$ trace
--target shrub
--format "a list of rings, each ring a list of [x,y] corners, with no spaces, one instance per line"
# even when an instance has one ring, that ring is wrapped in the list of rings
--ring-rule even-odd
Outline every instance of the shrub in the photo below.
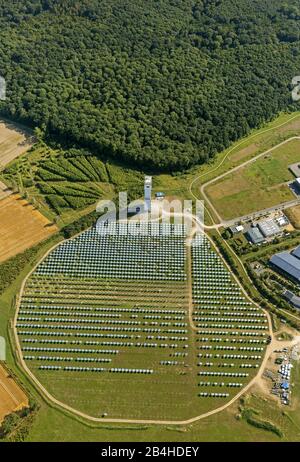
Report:
[[[47,194],[46,199],[49,204],[56,212],[58,215],[61,211],[61,209],[68,208],[69,208],[69,206],[65,199],[63,197],[55,195],[48,195]]]
[[[82,197],[71,196],[67,196],[65,199],[72,208],[77,209],[86,207],[91,204],[96,202],[96,199],[94,198]]]
[[[99,216],[96,211],[94,211],[82,217],[78,220],[69,225],[65,226],[61,231],[63,235],[65,238],[69,238],[82,231],[90,227],[95,223],[96,223],[97,219]]]
[[[97,181],[95,182],[99,181],[98,175],[97,175],[96,171],[92,168],[90,164],[85,157],[80,157],[76,158],[72,158],[70,159],[70,163],[77,168],[82,171],[82,173],[86,176],[86,180]]]
[[[96,158],[94,157],[88,157],[87,160],[95,170],[100,181],[103,182],[109,182],[109,177],[106,166],[105,164]]]

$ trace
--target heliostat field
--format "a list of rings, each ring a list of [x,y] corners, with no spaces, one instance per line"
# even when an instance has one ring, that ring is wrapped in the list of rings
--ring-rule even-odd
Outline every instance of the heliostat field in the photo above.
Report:
[[[22,295],[17,318],[17,331],[26,365],[53,397],[77,410],[90,416],[121,419],[182,421],[204,413],[226,403],[253,378],[261,364],[268,337],[268,327],[266,315],[249,301],[205,236],[196,235],[192,247],[186,245],[184,226],[153,223],[140,225],[116,223],[110,225],[100,233],[93,228],[59,245],[39,264],[27,281]],[[188,273],[188,261],[192,261],[192,278]]]

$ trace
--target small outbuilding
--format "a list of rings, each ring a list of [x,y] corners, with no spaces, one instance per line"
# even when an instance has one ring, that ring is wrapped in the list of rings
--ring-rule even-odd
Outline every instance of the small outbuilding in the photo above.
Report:
[[[238,225],[236,226],[232,226],[229,228],[232,235],[234,235],[244,231],[244,227],[242,225]]]

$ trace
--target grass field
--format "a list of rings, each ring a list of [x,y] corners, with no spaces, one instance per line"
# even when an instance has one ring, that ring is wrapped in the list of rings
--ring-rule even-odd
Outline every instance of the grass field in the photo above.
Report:
[[[300,152],[300,140],[293,140],[287,144],[278,148],[274,148],[272,152],[254,162],[231,173],[207,187],[207,192],[208,196],[220,214],[224,219],[230,219],[279,204],[294,199],[295,197],[286,183],[294,178],[288,168],[289,165],[299,160]]]
[[[28,399],[26,395],[22,389],[18,386],[7,370],[4,366],[0,364],[0,424],[4,417],[12,412],[22,409],[24,407],[28,406]]]
[[[294,386],[292,407],[283,409],[278,403],[262,394],[260,389],[255,388],[246,396],[247,407],[257,410],[259,419],[270,421],[284,433],[282,439],[270,432],[250,426],[244,419],[237,419],[239,412],[239,402],[220,413],[193,424],[179,427],[173,426],[138,425],[113,425],[109,424],[95,425],[88,425],[67,415],[47,406],[43,405],[29,435],[28,441],[104,441],[109,442],[132,441],[182,442],[187,441],[199,442],[203,441],[212,442],[278,442],[283,441],[300,442],[300,423],[299,419],[300,399],[300,365],[296,364],[293,373]]]
[[[28,130],[23,127],[0,120],[0,170],[29,149],[30,149],[34,142],[33,137],[29,130]]]
[[[0,239],[0,262],[4,261],[13,256],[42,241],[57,231],[57,227],[49,222],[44,216],[25,200],[24,200],[17,194],[12,194],[0,200],[0,214],[1,218]]]
[[[197,387],[192,365],[186,372],[183,365],[164,367],[159,362],[176,359],[171,348],[154,348],[154,339],[149,339],[151,330],[155,331],[151,321],[146,320],[152,316],[165,321],[176,318],[176,314],[166,316],[158,315],[160,310],[172,309],[180,313],[181,323],[186,320],[186,302],[184,294],[186,290],[183,284],[147,284],[147,290],[143,281],[139,285],[131,282],[97,281],[104,287],[95,289],[94,284],[85,281],[82,285],[77,281],[59,281],[59,285],[67,288],[68,295],[64,296],[61,289],[59,297],[55,298],[54,303],[66,311],[60,323],[60,330],[65,332],[63,339],[69,342],[63,345],[34,343],[33,347],[72,347],[70,352],[40,352],[39,355],[48,356],[48,361],[38,360],[36,351],[24,351],[25,358],[31,355],[37,357],[27,363],[38,378],[55,397],[77,409],[100,418],[105,412],[110,418],[127,417],[141,419],[155,417],[161,419],[187,417],[193,410],[193,406],[191,396],[196,395]],[[85,313],[78,305],[82,305],[86,308],[90,307],[89,318],[93,315],[101,316],[101,312],[95,311],[95,303],[98,310],[102,307],[111,309],[109,313],[102,314],[100,321],[105,322],[104,326],[99,325],[96,332],[101,334],[104,338],[85,339],[71,332],[65,331],[65,327],[70,322],[65,303],[74,307],[70,315],[74,319]],[[145,369],[155,369],[155,374],[151,375],[131,374],[52,371],[39,370],[40,363],[64,365],[112,368]],[[128,333],[128,326],[133,324],[137,325],[146,324],[149,332]],[[36,302],[46,304],[45,297],[33,295],[32,287],[26,295],[26,301],[29,297]],[[90,353],[78,352],[73,348],[88,349]],[[40,282],[33,278],[32,283],[43,289]],[[30,348],[32,344],[22,342],[23,349]],[[62,312],[53,311],[53,316],[61,316]],[[118,322],[118,326],[113,330],[111,322]],[[44,281],[52,286],[50,290],[57,290],[50,281]],[[58,356],[64,359],[59,362],[52,359]],[[174,352],[182,351],[182,347],[173,348]],[[108,327],[112,329],[109,335],[104,329]],[[24,309],[19,318],[24,319]],[[110,363],[99,363],[103,359]],[[145,310],[153,314],[147,316]],[[43,320],[49,324],[44,314]],[[76,360],[68,361],[69,356]],[[122,308],[129,310],[122,313]],[[88,321],[82,318],[82,323]],[[90,360],[97,361],[91,364]],[[133,309],[138,305],[139,309]],[[36,317],[30,316],[37,321]]]
[[[246,161],[269,149],[294,136],[298,136],[300,132],[300,112],[289,114],[282,114],[277,118],[260,129],[254,131],[248,136],[235,143],[228,149],[219,153],[208,163],[194,169],[190,173],[197,178],[200,174],[199,183],[195,182],[192,190],[196,190],[199,185],[205,183],[237,166]]]
[[[15,295],[20,291],[21,282],[37,260],[36,259],[41,257],[50,246],[47,244],[31,264],[27,265],[11,286],[0,298],[1,307],[0,314],[0,332],[7,340],[7,361],[9,366],[39,403],[40,407],[26,441],[99,441],[115,442],[126,441],[196,441],[250,441],[300,441],[299,426],[296,421],[300,413],[300,366],[295,372],[294,404],[292,409],[285,409],[285,414],[280,406],[271,401],[254,396],[255,406],[261,413],[261,417],[270,419],[283,430],[284,435],[282,439],[273,434],[249,425],[243,420],[237,420],[239,401],[222,412],[190,425],[180,426],[157,425],[93,424],[73,416],[54,406],[49,402],[44,400],[21,369],[17,366],[15,354],[16,348],[12,339],[12,335],[7,327],[14,314]],[[295,422],[291,421],[290,416]]]

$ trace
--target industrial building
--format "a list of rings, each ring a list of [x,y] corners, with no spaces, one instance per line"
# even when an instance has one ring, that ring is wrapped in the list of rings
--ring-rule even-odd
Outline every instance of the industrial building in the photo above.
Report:
[[[297,162],[295,163],[288,166],[290,167],[288,167],[291,172],[295,177],[295,178],[299,178],[300,176],[300,166],[299,162]]]
[[[281,232],[281,231],[277,223],[272,219],[265,219],[267,220],[260,221],[257,225],[259,229],[265,238],[267,238],[277,234]]]
[[[252,227],[245,233],[248,240],[254,244],[258,244],[263,242],[265,238],[264,237],[258,228],[259,227]]]
[[[270,264],[278,271],[298,283],[300,283],[300,251],[299,246],[293,253],[285,252],[281,252],[276,254],[272,256],[270,260]],[[295,256],[299,254],[299,257]]]
[[[289,225],[289,220],[286,215],[283,214],[277,218],[276,219],[276,223],[277,223],[279,227],[284,227],[288,225]]]
[[[295,295],[294,293],[288,290],[284,290],[286,291],[283,294],[283,295],[295,308],[300,309],[300,297]]]
[[[293,255],[294,256],[299,259],[300,259],[300,246],[297,247],[291,252]]]

